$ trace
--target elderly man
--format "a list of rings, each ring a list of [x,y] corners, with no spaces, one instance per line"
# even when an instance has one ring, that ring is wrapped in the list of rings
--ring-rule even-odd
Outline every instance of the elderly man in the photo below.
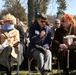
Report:
[[[56,30],[56,29],[60,27],[60,20],[58,19],[56,19],[54,25],[51,29],[51,34],[53,38]]]
[[[27,52],[28,57],[33,57],[37,62],[38,63],[41,74],[42,75],[47,75],[50,70],[51,72],[51,66],[52,62],[51,64],[52,57],[51,50],[50,52],[49,47],[51,43],[51,31],[49,27],[49,26],[46,25],[47,16],[42,13],[40,13],[37,17],[37,19],[34,23],[30,28],[29,33],[30,41],[29,46]]]

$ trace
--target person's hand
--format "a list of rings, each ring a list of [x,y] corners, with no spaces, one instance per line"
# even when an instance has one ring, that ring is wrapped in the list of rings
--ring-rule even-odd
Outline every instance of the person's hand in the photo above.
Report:
[[[60,44],[59,48],[60,47],[62,49],[68,49],[68,46],[65,44]]]
[[[43,29],[40,34],[40,37],[43,37],[45,35],[45,31]]]

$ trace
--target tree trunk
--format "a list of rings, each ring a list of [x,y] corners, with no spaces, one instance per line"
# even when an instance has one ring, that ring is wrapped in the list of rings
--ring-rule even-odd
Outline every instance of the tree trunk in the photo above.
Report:
[[[28,27],[30,27],[31,23],[34,19],[34,6],[35,0],[28,0]]]

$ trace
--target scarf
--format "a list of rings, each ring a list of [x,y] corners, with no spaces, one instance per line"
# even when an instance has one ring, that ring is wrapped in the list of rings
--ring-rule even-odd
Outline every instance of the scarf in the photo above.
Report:
[[[9,31],[14,29],[14,25],[12,24],[6,24],[8,25],[5,25],[0,29],[4,31]]]

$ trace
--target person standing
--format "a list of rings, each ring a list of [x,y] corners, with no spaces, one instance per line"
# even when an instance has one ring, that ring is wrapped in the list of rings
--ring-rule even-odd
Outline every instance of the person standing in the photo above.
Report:
[[[56,19],[53,26],[51,28],[51,39],[53,40],[55,33],[55,31],[58,30],[56,29],[60,27],[60,20],[58,19]],[[54,51],[52,47],[52,44],[50,47],[51,52],[52,51],[52,54],[55,58],[55,53],[53,51]]]
[[[20,48],[19,53],[19,64],[21,68],[25,67],[24,64],[25,63],[27,62],[24,62],[25,60],[25,55],[26,51],[25,53],[26,43],[26,36],[23,28],[20,22],[21,22],[17,17],[16,19],[16,25],[14,26],[19,32],[20,37],[19,50]]]
[[[49,71],[51,71],[52,66],[51,68],[52,63],[51,59],[52,61],[52,55],[50,49],[49,51],[49,47],[51,43],[51,32],[50,27],[46,25],[47,16],[45,14],[41,13],[37,15],[37,18],[33,25],[30,27],[29,31],[29,35],[30,41],[27,51],[27,57],[30,58],[32,57],[36,60],[39,67],[39,69],[41,73],[41,75],[47,75]]]
[[[60,20],[58,19],[56,19],[54,25],[51,29],[51,34],[53,38],[56,30],[56,29],[60,27]]]

